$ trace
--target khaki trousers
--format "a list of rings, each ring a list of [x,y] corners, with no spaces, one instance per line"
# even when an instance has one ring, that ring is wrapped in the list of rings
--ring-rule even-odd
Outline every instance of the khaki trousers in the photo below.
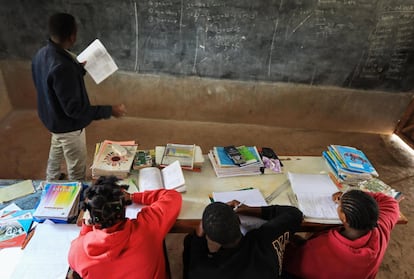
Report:
[[[86,138],[85,129],[75,131],[66,133],[51,133],[51,143],[47,167],[46,179],[49,181],[58,180],[61,174],[61,166],[63,159],[65,159],[68,173],[68,180],[84,181],[86,177],[86,161],[87,157]]]

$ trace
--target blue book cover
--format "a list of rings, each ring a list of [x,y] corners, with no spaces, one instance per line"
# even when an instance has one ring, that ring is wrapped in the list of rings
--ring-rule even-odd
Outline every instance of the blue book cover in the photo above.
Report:
[[[346,169],[362,172],[369,173],[375,176],[379,176],[377,172],[373,166],[364,153],[360,150],[353,147],[337,145],[332,145],[332,147],[346,165]]]
[[[219,146],[215,146],[217,147],[214,147],[214,152],[218,162],[217,162],[220,167],[233,167],[238,166],[234,164],[234,163],[226,153],[224,150],[224,147]],[[261,163],[260,156],[257,151],[257,149],[253,146],[248,146],[249,151],[252,153],[259,163],[260,161]]]

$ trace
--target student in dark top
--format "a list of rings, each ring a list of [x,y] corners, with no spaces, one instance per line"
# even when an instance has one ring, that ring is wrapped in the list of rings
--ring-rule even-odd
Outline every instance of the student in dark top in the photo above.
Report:
[[[61,163],[65,159],[68,172],[68,180],[85,180],[87,154],[85,128],[94,120],[110,118],[111,116],[120,117],[124,115],[126,111],[123,104],[111,106],[94,106],[90,104],[84,81],[85,69],[76,59],[74,54],[69,51],[75,44],[77,35],[77,27],[75,19],[72,15],[65,13],[56,13],[49,18],[49,39],[46,46],[42,47],[35,55],[32,62],[32,74],[37,93],[38,116],[51,134],[51,143],[46,174],[46,180],[58,180],[61,176]]]
[[[184,279],[190,279],[194,278],[201,279],[217,279],[221,278],[230,279],[259,278],[263,279],[270,278],[280,278],[285,247],[291,235],[298,230],[303,219],[301,211],[294,207],[277,205],[261,207],[251,207],[244,205],[239,206],[239,201],[232,201],[227,204],[219,202],[211,203],[205,208],[199,228],[193,233],[186,236],[184,242],[183,262],[184,266]],[[240,221],[237,213],[252,216],[259,217],[268,221],[258,228],[250,231],[243,236],[240,229]]]

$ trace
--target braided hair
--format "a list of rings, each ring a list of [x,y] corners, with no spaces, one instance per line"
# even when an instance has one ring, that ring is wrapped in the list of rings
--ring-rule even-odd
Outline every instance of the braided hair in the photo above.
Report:
[[[379,211],[377,203],[373,197],[362,191],[358,190],[351,190],[343,194],[341,198],[341,207],[346,217],[346,219],[350,227],[359,230],[370,230],[377,226]]]
[[[85,195],[85,199],[81,206],[82,210],[88,210],[91,218],[88,223],[95,224],[99,224],[101,228],[108,228],[125,219],[125,206],[131,203],[125,200],[123,188],[124,185],[118,185],[117,183],[119,179],[114,176],[101,176],[94,184],[86,189],[84,195]]]

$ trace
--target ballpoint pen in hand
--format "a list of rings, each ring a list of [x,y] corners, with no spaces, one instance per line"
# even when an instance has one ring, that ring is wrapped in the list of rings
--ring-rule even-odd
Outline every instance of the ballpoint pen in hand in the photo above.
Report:
[[[233,210],[236,211],[237,211],[237,210],[240,206],[244,204],[244,201],[241,202],[234,207]]]

